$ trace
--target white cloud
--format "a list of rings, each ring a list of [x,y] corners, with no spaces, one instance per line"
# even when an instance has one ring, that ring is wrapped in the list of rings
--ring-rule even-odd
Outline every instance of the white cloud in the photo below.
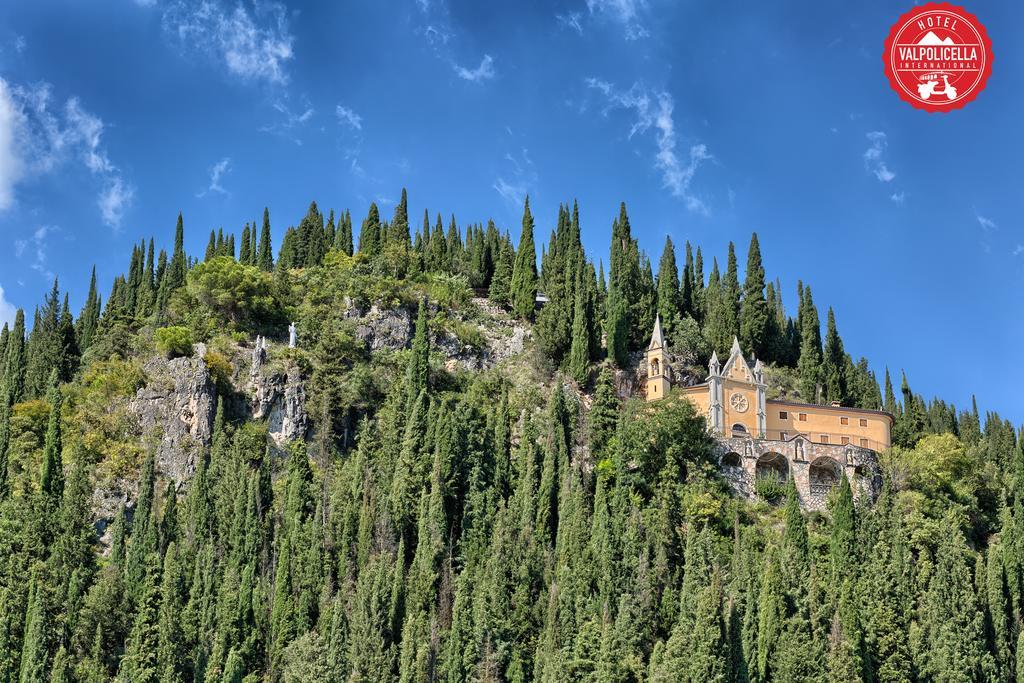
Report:
[[[870,144],[869,148],[864,152],[863,157],[866,168],[874,174],[879,181],[884,182],[891,182],[897,175],[889,169],[884,157],[887,147],[887,135],[881,131],[873,131],[866,134],[867,139]]]
[[[529,189],[525,182],[519,181],[510,182],[499,176],[492,187],[506,200],[514,206],[523,206]]]
[[[587,6],[590,14],[606,17],[622,25],[627,40],[635,40],[650,36],[649,32],[642,24],[640,15],[642,11],[646,9],[647,4],[645,0],[587,0]]]
[[[905,200],[905,191],[894,192],[894,193],[890,195],[890,200],[899,205],[904,204]]]
[[[15,39],[14,47],[16,52],[22,55],[27,48],[27,42],[26,38],[22,35],[18,35]]]
[[[997,224],[992,220],[986,217],[976,213],[976,219],[982,229],[986,232],[990,232],[998,229]]]
[[[78,158],[94,177],[100,180],[101,188],[98,200],[104,220],[110,227],[119,227],[122,214],[130,204],[134,191],[108,156],[101,140],[105,125],[101,119],[84,108],[77,97],[68,98],[63,107],[53,107],[52,87],[46,82],[28,86],[10,85],[0,77],[0,210],[9,208],[15,199],[15,186],[23,180],[52,173],[70,159]]]
[[[109,226],[116,228],[120,226],[124,213],[130,206],[134,198],[135,191],[133,187],[125,183],[120,176],[113,176],[106,183],[97,200],[104,222]]]
[[[2,286],[0,286],[0,328],[5,324],[11,326],[13,325],[16,313],[16,307],[8,301],[6,300],[4,290]]]
[[[492,56],[485,54],[479,66],[474,69],[468,69],[457,64],[452,64],[457,75],[462,79],[473,82],[479,82],[493,78],[495,75]]]
[[[302,140],[297,136],[296,131],[310,121],[316,112],[304,97],[304,104],[297,110],[293,111],[283,98],[273,102],[273,108],[283,116],[279,121],[260,127],[258,131],[277,134],[292,140],[297,145],[302,146]]]
[[[362,125],[362,121],[361,117],[351,109],[338,104],[336,107],[336,113],[339,123],[346,125],[356,130],[361,130]]]
[[[24,172],[24,167],[17,149],[17,140],[18,132],[22,124],[22,116],[12,96],[11,90],[6,81],[0,78],[0,212],[10,207],[14,199],[14,187],[22,177]]]
[[[537,183],[538,175],[527,148],[523,147],[517,154],[507,153],[504,158],[510,165],[510,173],[506,173],[499,176],[492,185],[493,189],[513,207],[522,207],[526,197]]]
[[[231,158],[225,157],[209,168],[210,180],[209,186],[204,190],[198,193],[197,197],[203,197],[208,194],[212,193],[216,193],[224,195],[229,194],[221,184],[221,180],[231,169]]]
[[[1012,251],[1012,256],[1016,257],[1024,253],[1024,245],[1018,243]],[[2,294],[2,290],[0,290],[0,294]]]
[[[232,9],[225,7],[217,0],[177,0],[168,7],[163,16],[163,25],[166,32],[176,37],[183,49],[207,52],[223,62],[229,72],[244,79],[280,84],[288,82],[286,64],[294,57],[293,48],[294,38],[289,29],[285,5],[275,2],[253,1],[251,13],[246,5],[239,1]]]
[[[556,19],[559,25],[570,29],[581,35],[583,34],[583,30],[581,21],[582,15],[578,12],[571,12],[565,15],[556,15]]]
[[[606,113],[612,109],[623,109],[632,110],[636,116],[629,133],[630,140],[636,135],[641,135],[654,128],[657,151],[655,157],[655,167],[662,172],[662,185],[675,196],[682,199],[691,212],[709,215],[709,209],[705,202],[694,194],[690,188],[693,179],[702,163],[714,158],[704,144],[691,144],[686,160],[681,160],[677,148],[677,137],[673,119],[674,101],[667,91],[652,91],[638,81],[627,91],[618,90],[611,83],[592,77],[585,80],[587,86],[603,94],[607,101]]]
[[[54,275],[47,265],[47,236],[59,229],[55,227],[43,225],[37,228],[29,239],[19,239],[14,241],[15,255],[19,260],[27,261],[32,269],[38,272],[48,280],[52,280]]]

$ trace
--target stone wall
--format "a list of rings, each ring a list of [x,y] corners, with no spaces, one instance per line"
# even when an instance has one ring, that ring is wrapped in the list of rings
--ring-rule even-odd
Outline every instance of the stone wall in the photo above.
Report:
[[[758,476],[793,477],[803,509],[824,510],[830,491],[839,484],[843,472],[852,486],[855,497],[866,495],[873,501],[881,491],[881,478],[876,451],[852,445],[825,444],[813,443],[801,435],[787,441],[772,440],[743,437],[718,438],[718,460],[723,473],[738,494],[750,499],[757,498],[755,483]]]

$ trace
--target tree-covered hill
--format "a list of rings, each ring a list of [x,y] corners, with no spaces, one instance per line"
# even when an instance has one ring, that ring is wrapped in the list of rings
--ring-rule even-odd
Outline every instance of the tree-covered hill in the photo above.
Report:
[[[202,259],[186,253],[181,215],[170,253],[143,240],[104,296],[93,275],[85,305],[76,317],[56,282],[28,323],[23,310],[0,337],[0,682],[442,681],[1006,682],[1024,677],[1024,450],[1013,424],[913,394],[904,375],[899,392],[845,350],[831,308],[823,325],[809,285],[798,285],[796,315],[787,314],[778,282],[767,279],[756,234],[750,241],[743,280],[732,244],[722,269],[687,242],[680,259],[668,240],[655,271],[633,237],[625,205],[613,222],[609,259],[595,265],[581,246],[579,207],[564,205],[538,255],[528,202],[517,244],[493,224],[461,226],[425,212],[420,229],[411,225],[405,192],[388,222],[373,204],[357,231],[349,212],[323,214],[315,204],[274,250],[268,212],[237,234],[213,231]],[[832,495],[827,513],[803,514],[792,485],[774,502],[737,499],[719,473],[704,419],[678,394],[650,405],[631,394],[637,361],[659,314],[681,377],[699,376],[712,352],[726,353],[734,337],[765,363],[776,391],[807,401],[886,409],[896,417],[893,449],[881,455],[885,484],[878,501],[855,500],[845,479]],[[288,349],[288,323],[295,322],[299,344]]]

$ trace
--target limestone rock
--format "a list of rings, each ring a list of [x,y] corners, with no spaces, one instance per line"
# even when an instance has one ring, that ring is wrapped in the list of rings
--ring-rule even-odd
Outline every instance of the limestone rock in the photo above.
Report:
[[[144,438],[155,438],[155,460],[157,471],[180,486],[194,475],[201,448],[210,444],[216,407],[216,389],[206,365],[198,353],[192,357],[167,360],[158,356],[150,358],[143,366],[147,379],[146,385],[138,391],[129,404],[129,411],[137,418]]]
[[[253,419],[267,421],[269,435],[276,445],[280,446],[289,441],[305,438],[309,428],[309,419],[306,407],[305,383],[297,366],[290,366],[286,372],[267,375],[257,374],[253,382],[250,409]]]

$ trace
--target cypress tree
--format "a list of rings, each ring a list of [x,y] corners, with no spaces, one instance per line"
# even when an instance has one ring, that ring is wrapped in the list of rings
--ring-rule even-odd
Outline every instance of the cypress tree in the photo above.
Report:
[[[572,340],[569,356],[569,372],[579,384],[584,385],[589,377],[589,372],[591,353],[590,343],[592,334],[590,328],[592,323],[589,319],[590,313],[585,302],[585,292],[583,286],[578,286],[573,309]]]
[[[243,229],[241,240],[241,244],[238,261],[242,264],[249,265],[252,259],[250,239],[250,232],[249,225],[247,222]]]
[[[527,197],[525,201],[520,240],[514,263],[510,286],[510,302],[513,313],[518,317],[529,320],[533,318],[537,289],[537,276],[536,253],[533,234],[534,224]]]
[[[770,360],[773,341],[770,337],[770,324],[774,311],[769,310],[765,295],[765,274],[756,231],[751,238],[748,254],[740,315],[740,332],[739,337],[742,347],[759,359]]]
[[[165,290],[168,296],[179,288],[185,284],[187,267],[187,262],[183,244],[183,218],[181,212],[179,214],[175,231],[174,250],[168,268],[166,286]]]
[[[260,233],[259,244],[256,256],[256,264],[262,271],[269,272],[274,269],[274,263],[272,253],[271,233],[270,224],[269,209],[265,206],[263,217],[262,227]]]
[[[801,346],[797,369],[800,380],[799,386],[802,399],[809,403],[818,403],[821,377],[822,352],[819,321],[816,307],[814,306],[810,287],[806,286],[804,290],[804,303],[801,314]]]
[[[656,288],[657,294],[657,312],[660,317],[665,334],[670,340],[674,340],[682,318],[683,304],[683,298],[680,291],[679,278],[675,255],[674,246],[670,237],[666,237],[665,245],[659,263]]]
[[[849,405],[846,366],[846,355],[837,330],[833,309],[829,307],[827,319],[827,330],[824,345],[821,370],[824,392],[824,398],[826,402],[837,401],[845,405]]]
[[[48,680],[50,637],[49,609],[46,602],[46,588],[41,567],[34,569],[30,582],[28,605],[24,626],[24,636],[21,655],[19,683],[44,683]]]
[[[493,275],[488,292],[488,297],[493,303],[508,307],[511,303],[511,283],[514,264],[516,256],[507,234],[500,239],[500,245]]]
[[[101,304],[97,289],[96,274],[95,266],[93,265],[87,298],[78,320],[78,340],[80,348],[83,352],[89,348],[95,335],[99,321]]]
[[[61,422],[62,400],[56,368],[51,372],[48,396],[49,409],[48,425],[45,438],[44,453],[40,481],[40,489],[43,494],[51,498],[56,506],[63,493],[63,476]]]
[[[159,646],[160,574],[159,556],[151,552],[144,560],[144,578],[134,622],[126,643],[125,655],[122,659],[117,678],[118,683],[155,683],[160,680],[159,662],[158,658]]]

